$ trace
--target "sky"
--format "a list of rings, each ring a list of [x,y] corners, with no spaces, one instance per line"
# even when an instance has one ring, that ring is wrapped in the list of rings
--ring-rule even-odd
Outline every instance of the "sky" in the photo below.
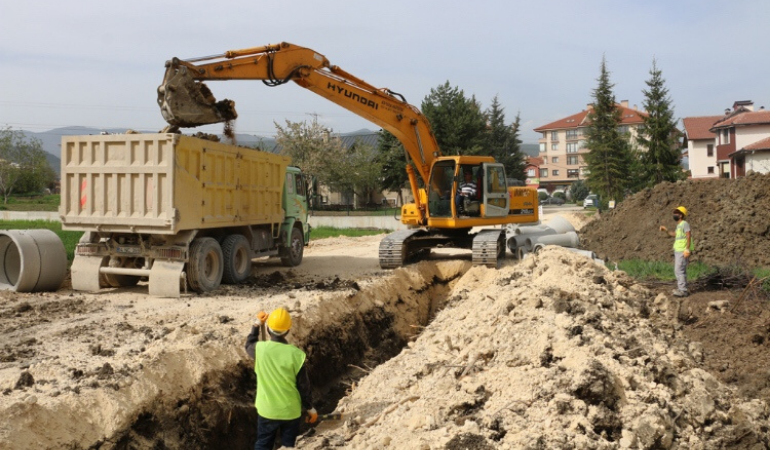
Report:
[[[156,89],[163,77],[165,60],[217,54],[230,50],[287,42],[312,49],[326,56],[330,62],[375,86],[403,94],[408,102],[419,107],[431,90],[446,82],[478,100],[486,110],[496,95],[510,123],[520,113],[524,143],[536,143],[540,135],[532,129],[586,109],[596,85],[604,56],[616,98],[641,107],[653,58],[662,72],[677,117],[721,114],[737,100],[753,100],[756,106],[770,106],[770,3],[766,0],[678,0],[490,1],[422,0],[354,1],[350,0],[308,1],[147,1],[119,2],[83,0],[0,0],[0,127],[40,132],[60,127],[129,128],[156,132],[166,125],[156,104]],[[215,97],[234,99],[239,113],[235,132],[274,137],[276,124],[317,120],[338,134],[379,127],[293,83],[272,88],[255,80],[208,81]],[[200,127],[201,131],[222,133],[222,124]]]

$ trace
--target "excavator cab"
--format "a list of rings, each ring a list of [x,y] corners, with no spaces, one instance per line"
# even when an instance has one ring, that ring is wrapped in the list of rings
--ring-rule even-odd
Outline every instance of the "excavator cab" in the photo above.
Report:
[[[233,100],[227,100],[217,101],[207,86],[203,83],[195,80],[190,73],[190,69],[179,60],[175,58],[166,62],[166,70],[162,84],[157,89],[158,96],[157,100],[164,118],[170,125],[177,127],[195,127],[203,125],[230,121],[237,118]]]

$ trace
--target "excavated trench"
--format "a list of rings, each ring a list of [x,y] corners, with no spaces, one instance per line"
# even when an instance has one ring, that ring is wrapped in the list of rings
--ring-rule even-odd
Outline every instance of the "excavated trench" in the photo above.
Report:
[[[390,276],[412,279],[403,285],[388,282],[344,296],[335,296],[322,300],[316,311],[329,311],[313,318],[297,317],[295,327],[301,330],[293,341],[307,352],[307,365],[314,389],[315,404],[320,414],[332,412],[354,383],[366,376],[371,369],[395,356],[429,324],[435,315],[452,297],[452,286],[471,267],[468,262],[454,261],[446,264],[456,266],[443,272],[435,269],[436,263],[420,263],[423,272],[417,277],[405,270]],[[93,444],[88,448],[111,449],[159,449],[176,448],[197,449],[220,448],[250,448],[255,441],[257,416],[253,403],[255,392],[255,376],[249,359],[234,364],[224,371],[210,372],[187,392],[161,394],[146,410],[139,412],[131,425],[108,438]],[[300,433],[313,433],[303,422]]]

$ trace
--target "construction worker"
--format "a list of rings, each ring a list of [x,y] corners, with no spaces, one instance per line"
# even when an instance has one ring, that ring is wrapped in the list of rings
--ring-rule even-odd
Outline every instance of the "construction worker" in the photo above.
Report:
[[[456,203],[456,210],[461,213],[465,214],[463,202],[465,198],[472,199],[476,199],[478,186],[473,180],[472,168],[468,167],[464,167],[464,176],[463,181],[459,183],[455,199]]]
[[[675,231],[668,231],[666,227],[661,225],[660,230],[675,238],[673,246],[674,254],[674,270],[677,282],[677,289],[673,290],[673,295],[679,297],[685,297],[689,294],[687,286],[687,276],[686,271],[689,259],[694,246],[691,234],[691,228],[689,224],[685,219],[687,215],[687,209],[683,206],[679,206],[673,212],[673,218],[677,224]]]
[[[277,308],[268,315],[263,311],[259,312],[246,342],[246,351],[255,361],[255,370],[257,378],[257,384],[255,404],[258,415],[258,426],[255,450],[272,450],[276,439],[276,433],[280,434],[280,444],[285,447],[294,447],[299,431],[300,419],[303,409],[307,410],[306,423],[314,423],[318,417],[316,410],[312,405],[311,390],[305,364],[306,355],[303,351],[287,342],[286,337],[292,326],[291,316],[285,308]],[[260,327],[265,322],[270,339],[260,341]]]

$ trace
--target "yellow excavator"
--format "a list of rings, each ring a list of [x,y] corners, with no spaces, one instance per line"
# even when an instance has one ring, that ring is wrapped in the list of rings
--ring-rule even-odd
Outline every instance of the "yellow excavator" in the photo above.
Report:
[[[414,202],[401,206],[401,221],[409,228],[388,234],[380,243],[379,258],[381,268],[395,268],[422,258],[434,248],[452,248],[471,249],[473,264],[498,267],[506,254],[506,224],[534,223],[539,221],[537,192],[533,189],[519,186],[508,186],[504,167],[489,156],[442,156],[429,122],[419,109],[407,103],[403,96],[386,88],[377,88],[334,65],[323,55],[310,49],[283,42],[279,44],[229,51],[222,54],[184,60],[174,58],[167,62],[163,83],[158,87],[158,102],[163,116],[172,128],[197,126],[230,121],[238,117],[232,100],[217,101],[203,81],[220,80],[262,80],[266,86],[280,86],[291,81],[349,110],[387,130],[400,140],[406,152],[407,171]],[[422,187],[418,185],[417,173],[422,181]]]

